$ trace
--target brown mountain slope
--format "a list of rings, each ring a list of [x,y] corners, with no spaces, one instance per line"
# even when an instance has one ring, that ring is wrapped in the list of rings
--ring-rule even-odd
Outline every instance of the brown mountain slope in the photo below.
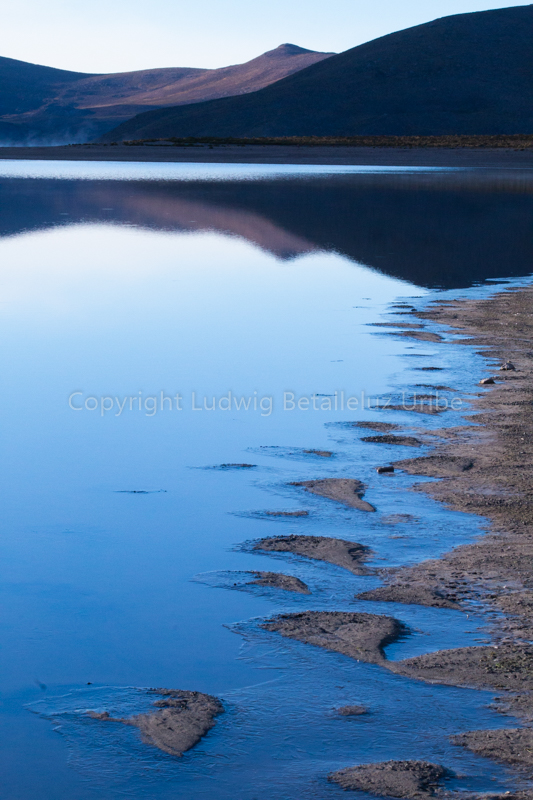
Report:
[[[23,109],[13,102],[2,103],[4,94],[8,95],[13,69],[5,75],[0,88],[0,134],[4,123],[16,141],[60,140],[83,141],[103,133],[140,112],[163,107],[187,104],[253,92],[324,59],[334,54],[314,52],[291,44],[284,44],[246,63],[217,69],[168,68],[102,75],[84,75],[80,73],[64,73],[69,79],[60,84],[55,74],[64,75],[61,71],[48,70],[54,80],[43,80],[41,76],[48,68],[16,62],[11,63],[25,66],[34,85],[38,84],[39,89]]]

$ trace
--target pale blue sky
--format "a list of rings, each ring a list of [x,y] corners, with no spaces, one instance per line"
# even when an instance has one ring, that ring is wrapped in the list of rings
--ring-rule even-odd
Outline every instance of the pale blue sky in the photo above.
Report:
[[[91,72],[112,72],[169,66],[215,67],[244,62],[284,42],[290,42],[310,49],[339,52],[382,35],[447,15],[502,7],[502,3],[488,0],[329,0],[212,0],[39,0],[19,0],[3,4],[0,34],[0,55],[62,68]],[[511,5],[528,5],[527,1]]]

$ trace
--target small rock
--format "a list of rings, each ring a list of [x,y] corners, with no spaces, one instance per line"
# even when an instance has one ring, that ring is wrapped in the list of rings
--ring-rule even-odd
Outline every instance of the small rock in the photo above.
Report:
[[[512,362],[511,361],[507,361],[500,367],[500,371],[514,371],[516,368]]]
[[[378,474],[390,473],[394,473],[394,467],[392,466],[382,466],[377,468],[376,470]]]
[[[489,378],[485,378],[480,381],[480,385],[487,385],[494,384],[495,382],[493,377],[487,377]]]

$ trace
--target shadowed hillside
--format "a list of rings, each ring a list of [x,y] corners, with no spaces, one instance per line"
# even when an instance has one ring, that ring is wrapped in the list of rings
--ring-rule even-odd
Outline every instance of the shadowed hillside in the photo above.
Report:
[[[250,95],[141,114],[108,134],[105,141],[188,136],[246,137],[315,135],[320,136],[439,134],[496,134],[533,133],[533,9],[532,5],[446,17],[386,36],[344,52]]]
[[[69,72],[0,57],[0,136],[4,143],[30,143],[48,139],[52,142],[85,141],[101,134],[146,109],[201,101],[253,92],[326,58],[332,54],[314,52],[289,44],[284,44],[244,64],[215,69],[171,68],[99,75]]]

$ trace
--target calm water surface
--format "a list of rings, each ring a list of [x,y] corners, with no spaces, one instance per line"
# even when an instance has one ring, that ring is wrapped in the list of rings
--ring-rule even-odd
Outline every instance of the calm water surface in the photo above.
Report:
[[[484,368],[482,357],[465,349],[395,338],[370,323],[393,319],[393,302],[422,304],[436,297],[484,294],[500,281],[529,276],[533,265],[532,182],[529,173],[166,165],[101,165],[0,162],[0,273],[2,490],[2,753],[5,795],[9,800],[93,798],[324,798],[344,796],[326,781],[328,771],[355,763],[393,758],[422,758],[447,764],[461,774],[452,786],[485,790],[512,785],[504,769],[450,745],[446,736],[460,730],[513,724],[487,709],[488,693],[426,685],[261,631],[259,621],[279,611],[331,608],[393,614],[411,626],[411,635],[388,650],[392,659],[483,640],[483,618],[448,611],[356,601],[355,593],[379,584],[374,576],[359,577],[323,563],[251,553],[245,543],[272,534],[303,533],[338,536],[372,546],[377,566],[402,565],[435,555],[480,533],[483,521],[439,508],[426,497],[408,492],[412,478],[376,476],[375,466],[413,451],[364,443],[350,421],[379,419],[428,428],[461,422],[460,411],[435,419],[362,407],[362,397],[400,397],[404,388],[437,382],[470,391]],[[135,729],[87,720],[86,709],[104,709],[123,716],[149,707],[143,686],[202,690],[222,697],[227,710],[204,740],[180,760],[142,744]],[[372,516],[300,493],[289,482],[328,476],[356,477],[368,483],[367,498],[379,511]],[[245,586],[243,570],[283,570],[307,582],[311,597]],[[331,710],[347,703],[367,704],[372,713],[362,718],[338,718]],[[309,510],[298,520],[267,518],[265,510]],[[332,450],[329,460],[303,452],[310,449]],[[306,411],[283,400],[311,398]],[[220,467],[237,462],[255,465],[250,469]]]

